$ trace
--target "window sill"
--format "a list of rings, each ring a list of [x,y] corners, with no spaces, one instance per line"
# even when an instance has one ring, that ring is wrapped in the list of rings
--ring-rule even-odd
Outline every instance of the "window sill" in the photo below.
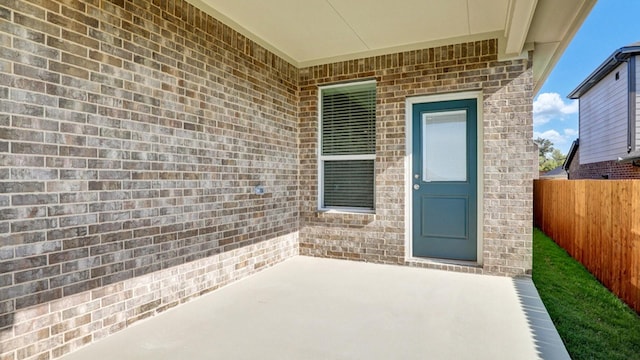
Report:
[[[350,209],[319,209],[316,211],[320,214],[326,214],[333,215],[331,214],[342,215],[375,215],[375,210],[370,210]]]
[[[376,221],[376,215],[374,211],[355,210],[339,209],[341,210],[333,209],[318,209],[315,213],[315,219],[324,223],[337,225],[347,227],[363,227]]]

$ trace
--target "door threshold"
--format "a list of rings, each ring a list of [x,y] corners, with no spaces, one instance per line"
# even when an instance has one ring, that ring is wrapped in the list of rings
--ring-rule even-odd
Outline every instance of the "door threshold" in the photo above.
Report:
[[[437,258],[415,257],[405,259],[405,264],[409,266],[421,267],[451,271],[479,274],[483,274],[483,268],[481,264],[475,261],[461,260]]]

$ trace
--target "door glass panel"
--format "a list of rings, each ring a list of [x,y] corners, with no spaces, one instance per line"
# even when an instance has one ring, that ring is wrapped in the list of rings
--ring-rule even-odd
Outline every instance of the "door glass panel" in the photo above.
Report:
[[[422,114],[422,123],[423,181],[467,181],[467,145],[466,122],[466,110],[425,113]]]

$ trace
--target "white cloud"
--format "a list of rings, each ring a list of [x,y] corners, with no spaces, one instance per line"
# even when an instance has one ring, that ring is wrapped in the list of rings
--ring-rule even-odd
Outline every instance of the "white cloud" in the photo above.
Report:
[[[534,131],[534,139],[538,138],[542,138],[550,140],[556,148],[563,148],[568,144],[574,140],[578,134],[577,130],[573,129],[564,129],[562,133],[561,133],[556,130],[552,129],[542,132]]]
[[[547,139],[551,141],[554,145],[558,144],[561,142],[565,141],[564,137],[557,131],[552,129],[553,130],[548,130],[542,133],[534,131],[534,139],[541,138]]]
[[[546,123],[553,119],[557,119],[564,120],[568,115],[578,113],[578,100],[573,100],[565,103],[558,93],[542,93],[534,100],[533,109],[534,125],[541,125]]]

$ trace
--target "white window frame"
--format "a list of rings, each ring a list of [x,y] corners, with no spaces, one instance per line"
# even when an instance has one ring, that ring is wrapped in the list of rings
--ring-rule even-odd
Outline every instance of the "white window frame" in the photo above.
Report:
[[[322,155],[323,133],[322,94],[324,90],[333,88],[355,86],[360,86],[370,84],[376,84],[376,80],[366,80],[347,83],[319,86],[318,93],[318,114],[317,151],[318,167],[317,171],[318,185],[318,195],[317,210],[323,212],[335,212],[358,213],[374,214],[376,207],[376,196],[375,175],[376,163],[375,165],[376,154],[356,155]],[[335,161],[360,160],[373,160],[374,164],[373,209],[353,207],[323,207],[324,191],[324,161]]]

